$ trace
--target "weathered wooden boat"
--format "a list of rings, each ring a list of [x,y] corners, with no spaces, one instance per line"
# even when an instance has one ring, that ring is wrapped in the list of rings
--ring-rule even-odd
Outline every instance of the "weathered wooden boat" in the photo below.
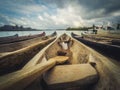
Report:
[[[55,32],[50,35],[53,36],[57,34],[56,30]]]
[[[0,41],[1,39],[5,40],[4,39],[12,38],[16,38],[20,35],[16,34],[15,35],[3,37],[0,37]]]
[[[57,33],[53,32],[55,33],[50,34],[52,35],[43,36],[39,37],[39,36],[32,39],[25,40],[17,42],[4,44],[0,44],[0,53],[9,52],[10,52],[20,49],[24,48],[37,42],[40,42],[46,39],[53,37],[57,35]]]
[[[110,41],[112,42],[112,45],[119,45],[120,47],[120,39],[118,40],[114,40]]]
[[[120,54],[119,56],[120,50],[120,46],[112,45],[107,44],[103,43],[96,42],[89,40],[84,39],[82,36],[72,33],[71,32],[72,37],[76,39],[89,46],[101,52],[106,55],[119,61],[120,59]]]
[[[46,36],[41,38],[43,39],[38,38],[31,40],[26,41],[28,42],[21,42],[20,44],[24,46],[24,44],[28,43],[26,47],[23,47],[16,50],[16,48],[14,49],[14,47],[17,47],[19,45],[15,43],[16,45],[10,47],[8,46],[10,45],[6,45],[9,47],[4,47],[7,48],[9,50],[11,50],[11,47],[12,49],[13,47],[12,51],[13,50],[15,51],[7,52],[0,53],[0,75],[4,75],[4,74],[12,72],[17,70],[23,67],[31,58],[43,48],[51,42],[56,38],[56,35],[53,36],[52,34],[52,36],[50,35]]]
[[[22,41],[35,38],[38,37],[40,37],[45,36],[45,32],[42,32],[44,33],[34,35],[22,36],[18,36],[18,34],[17,34],[13,36],[3,37],[0,38],[0,44],[4,44],[16,42]]]
[[[0,77],[0,89],[3,90],[119,90],[120,86],[120,71],[119,66],[115,64],[111,58],[108,58],[104,56],[80,42],[64,34],[49,45],[36,54],[21,70],[14,72],[4,76]],[[64,60],[64,65],[55,65],[58,63],[63,63]]]

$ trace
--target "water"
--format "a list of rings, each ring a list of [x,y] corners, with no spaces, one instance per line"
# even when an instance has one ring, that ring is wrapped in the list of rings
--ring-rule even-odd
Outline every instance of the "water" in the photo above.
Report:
[[[0,32],[0,37],[11,36],[17,34],[20,36],[30,35],[39,34],[43,32],[44,31],[4,31]],[[61,35],[64,33],[68,34],[68,35],[72,34],[70,33],[73,32],[79,35],[81,35],[81,33],[85,32],[83,31],[70,31],[62,30],[58,30],[56,31],[59,37]],[[49,35],[53,33],[54,31],[45,31],[46,35]]]

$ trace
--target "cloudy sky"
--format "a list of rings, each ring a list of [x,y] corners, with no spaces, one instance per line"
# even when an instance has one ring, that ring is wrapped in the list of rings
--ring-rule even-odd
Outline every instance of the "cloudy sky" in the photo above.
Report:
[[[7,24],[12,25],[22,25],[26,27],[30,27],[39,29],[48,28],[60,28],[73,27],[86,26],[90,26],[94,24],[99,25],[108,24],[109,22],[114,23],[120,23],[120,0],[0,0],[0,26]]]

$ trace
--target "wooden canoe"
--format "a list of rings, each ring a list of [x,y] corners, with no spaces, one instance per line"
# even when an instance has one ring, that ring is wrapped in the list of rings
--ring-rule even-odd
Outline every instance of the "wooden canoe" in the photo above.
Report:
[[[84,39],[84,38],[79,35],[72,33],[71,32],[72,37],[76,39],[89,46],[101,52],[106,55],[119,61],[120,59],[120,54],[119,56],[120,52],[120,46],[112,45],[101,43],[89,40]]]
[[[20,35],[16,34],[15,35],[3,37],[0,37],[0,40],[4,39],[2,40],[6,39],[11,38],[16,38]]]
[[[21,42],[21,45],[22,43],[24,47],[24,44],[28,44],[27,45],[26,47],[19,48],[21,49],[16,48],[18,49],[10,52],[6,52],[0,53],[0,75],[4,75],[4,74],[12,72],[17,70],[23,67],[31,58],[43,48],[51,42],[57,37],[55,36],[48,35],[50,36],[46,36],[41,39],[39,38],[34,39],[30,41],[30,40],[26,42]],[[11,48],[8,44],[8,47],[4,47],[8,49],[14,48],[12,45]],[[17,47],[17,44],[15,43],[16,44],[15,47]],[[37,41],[34,41],[35,40]]]
[[[0,53],[9,52],[10,52],[20,49],[24,48],[33,44],[37,42],[40,42],[51,37],[53,37],[57,35],[55,32],[51,34],[51,35],[39,37],[35,37],[35,38],[21,41],[17,42],[4,44],[0,44]]]
[[[18,36],[18,34],[14,35],[15,36],[2,37],[0,39],[0,44],[4,44],[17,42],[26,40],[31,39],[38,37],[40,37],[45,36],[45,32],[42,32],[44,33],[34,35],[22,36]]]
[[[64,34],[39,52],[20,70],[16,72],[11,73],[7,75],[0,77],[0,89],[3,90],[63,90],[111,90],[119,90],[120,86],[120,66],[115,63],[111,58],[108,58],[104,56],[80,42]],[[59,56],[65,56],[70,58],[67,61],[64,65],[60,65],[54,66],[58,63],[54,62],[55,57],[59,57],[58,59],[63,59]]]
[[[120,39],[118,40],[114,40],[110,41],[112,42],[112,45],[116,45],[120,46]]]

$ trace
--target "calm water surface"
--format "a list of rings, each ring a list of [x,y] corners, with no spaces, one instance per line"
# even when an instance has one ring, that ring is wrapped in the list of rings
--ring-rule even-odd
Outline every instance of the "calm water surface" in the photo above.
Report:
[[[43,31],[3,31],[1,32],[0,33],[0,37],[11,36],[17,34],[20,36],[31,35],[42,33]],[[59,36],[64,33],[67,33],[68,35],[72,34],[70,33],[73,32],[77,34],[81,35],[82,32],[85,32],[83,31],[70,31],[60,30],[62,31],[59,30],[57,31],[56,31],[58,35]],[[47,35],[49,35],[53,33],[55,31],[44,31],[46,34]]]

